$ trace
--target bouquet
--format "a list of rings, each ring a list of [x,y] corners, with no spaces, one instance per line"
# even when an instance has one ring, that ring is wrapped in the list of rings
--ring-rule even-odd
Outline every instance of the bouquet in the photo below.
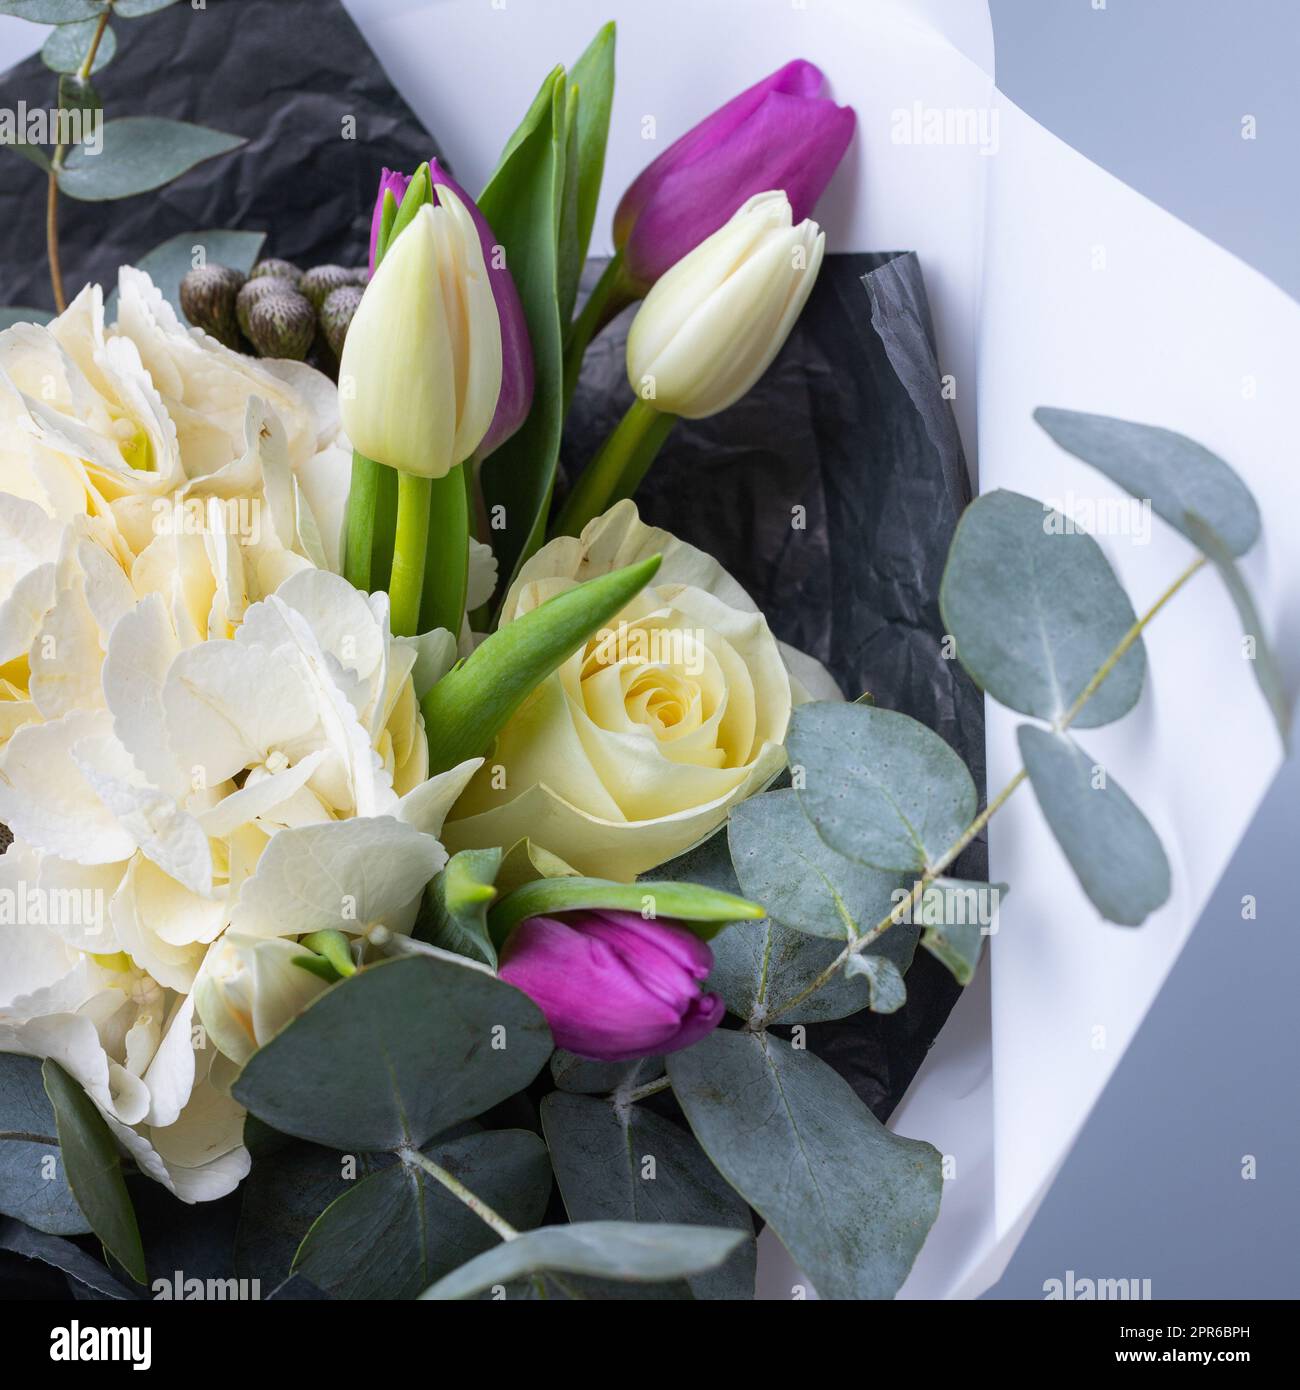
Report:
[[[823,72],[795,59],[742,92],[654,159],[621,197],[611,259],[583,286],[615,90],[615,32],[607,25],[573,66],[551,71],[476,197],[435,157],[407,170],[375,169],[369,243],[350,265],[298,266],[239,231],[120,268],[112,307],[93,283],[65,302],[58,245],[58,199],[124,197],[169,148],[173,173],[233,148],[229,138],[89,120],[100,141],[16,142],[49,177],[48,259],[58,316],[16,311],[0,339],[0,817],[13,836],[0,864],[0,1244],[68,1276],[84,1297],[213,1297],[213,1278],[249,1295],[381,1299],[753,1299],[759,1228],[767,1226],[801,1272],[793,1296],[887,1299],[900,1289],[936,1218],[950,1164],[924,1137],[894,1134],[863,1095],[860,1024],[917,1011],[915,980],[945,1005],[973,976],[1008,885],[983,882],[979,843],[989,821],[1025,782],[1099,917],[1134,929],[1169,896],[1172,873],[1156,832],[1079,736],[1128,714],[1144,687],[1146,626],[1205,569],[1215,569],[1241,612],[1246,653],[1284,738],[1289,717],[1277,669],[1237,562],[1259,537],[1259,508],[1229,464],[1181,434],[1044,403],[1035,418],[1053,439],[1192,542],[1196,556],[1139,615],[1093,537],[1071,515],[1021,493],[991,491],[965,507],[926,605],[937,616],[929,719],[896,708],[898,689],[865,687],[870,634],[830,641],[835,611],[800,612],[805,649],[780,640],[752,590],[808,538],[808,503],[756,485],[725,504],[753,519],[743,585],[709,546],[730,521],[699,513],[674,459],[780,373],[783,394],[809,389],[810,366],[783,350],[833,263],[813,215],[854,134],[854,112],[828,98]],[[914,258],[878,258],[857,287],[912,412],[960,459]],[[237,1233],[216,1277],[192,1277],[165,1262],[178,1207],[237,1210]],[[48,45],[69,71],[59,110],[99,111],[90,77],[111,53],[106,13],[71,15]],[[984,795],[975,690],[1020,714],[1021,771]]]

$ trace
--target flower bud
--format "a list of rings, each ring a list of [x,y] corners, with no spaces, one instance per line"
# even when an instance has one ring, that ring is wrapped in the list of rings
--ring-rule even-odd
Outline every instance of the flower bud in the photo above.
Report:
[[[623,251],[625,275],[642,291],[723,224],[748,199],[765,189],[784,188],[799,222],[809,216],[847,149],[855,128],[855,113],[823,96],[824,76],[815,65],[799,59],[782,67],[717,110],[663,152],[630,185],[619,204],[614,221],[614,244]]]
[[[302,1011],[327,986],[319,977],[295,963],[296,958],[310,960],[314,953],[286,938],[265,938],[226,931],[208,950],[193,987],[196,1010],[203,1026],[220,1051],[240,1065]]]
[[[320,313],[321,328],[328,344],[336,359],[341,357],[347,332],[362,298],[362,289],[354,284],[348,284],[332,291],[323,303]]]
[[[282,287],[281,293],[265,295],[254,302],[248,313],[247,337],[261,356],[302,361],[307,355],[315,338],[316,317],[311,305],[305,297],[278,282]]]
[[[190,269],[180,281],[179,294],[182,310],[190,323],[202,329],[227,347],[237,350],[240,346],[240,332],[236,309],[237,297],[246,280],[241,272],[215,263]]]
[[[485,435],[495,413],[502,381],[502,344],[500,323],[477,229],[463,202],[443,184],[436,188],[437,206],[425,204],[387,249],[348,329],[340,367],[340,407],[343,426],[355,449],[368,458],[409,473],[438,479],[471,455]]]
[[[513,930],[503,950],[500,976],[533,999],[546,1017],[557,1045],[586,1058],[617,1061],[672,1052],[693,1044],[718,1025],[726,1009],[720,997],[699,988],[712,969],[713,959],[709,947],[677,923],[646,920],[633,912],[601,910],[526,919]]]
[[[792,208],[784,193],[775,190],[754,196],[721,228],[665,273],[650,291],[634,319],[627,341],[627,368],[632,390],[660,411],[689,418],[704,418],[727,408],[750,389],[776,357],[811,292],[824,254],[825,235],[812,220],[792,226]]]
[[[297,289],[302,278],[302,271],[294,264],[286,260],[275,258],[267,258],[256,262],[249,274],[249,280],[267,278],[288,281],[293,288]]]
[[[331,292],[343,286],[353,284],[352,271],[344,267],[336,265],[322,265],[310,269],[304,273],[298,288],[300,293],[309,301],[318,313]]]
[[[238,292],[236,299],[236,316],[239,328],[245,337],[249,337],[249,315],[254,304],[266,296],[285,293],[292,288],[284,280],[273,277],[262,277],[247,280]]]

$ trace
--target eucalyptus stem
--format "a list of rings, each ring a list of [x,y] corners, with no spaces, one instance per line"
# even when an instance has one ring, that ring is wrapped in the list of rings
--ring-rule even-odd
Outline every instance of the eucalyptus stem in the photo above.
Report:
[[[753,1029],[763,1027],[810,997],[833,979],[851,955],[860,953],[874,943],[892,926],[905,919],[928,885],[952,863],[1026,779],[1027,773],[1023,765],[997,795],[933,864],[929,864],[914,884],[908,896],[868,931],[855,937],[817,977],[797,993],[764,1014],[759,1022],[750,1024]],[[1158,597],[1142,616],[1134,621],[1086,684],[1070,707],[1053,725],[1055,732],[1065,732],[1074,722],[1083,708],[1113,671],[1147,626],[1169,601],[1207,563],[1205,555],[1199,555]]]
[[[515,1239],[520,1233],[497,1212],[450,1173],[435,1163],[412,1145],[399,1150],[399,1156],[406,1162],[420,1167],[466,1206],[505,1241]]]
[[[675,415],[659,411],[638,396],[575,484],[555,524],[554,535],[577,536],[588,522],[619,500],[633,495],[677,420]]]
[[[396,636],[417,636],[420,629],[420,613],[424,594],[433,480],[418,474],[399,472],[397,520],[389,591],[392,633]],[[458,489],[463,497],[463,489],[457,480]]]
[[[647,1083],[626,1093],[616,1093],[616,1099],[620,1105],[631,1105],[650,1096],[661,1092],[670,1088],[671,1083],[668,1077],[664,1076],[655,1081]]]

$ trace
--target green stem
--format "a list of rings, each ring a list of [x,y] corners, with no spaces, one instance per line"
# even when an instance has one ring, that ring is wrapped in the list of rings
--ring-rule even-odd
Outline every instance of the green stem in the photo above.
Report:
[[[398,1153],[404,1162],[418,1166],[466,1206],[505,1241],[515,1239],[520,1233],[509,1222],[450,1173],[435,1163],[414,1147],[403,1147]]]
[[[616,502],[633,495],[676,422],[677,416],[656,410],[651,404],[638,397],[581,475],[567,498],[554,527],[554,535],[578,535],[586,524]]]
[[[575,392],[585,354],[590,343],[621,310],[640,297],[623,275],[623,260],[621,250],[609,261],[579,314],[571,323],[565,337],[563,356],[563,406],[566,415]]]
[[[414,636],[418,634],[424,584],[433,480],[417,474],[401,472],[398,479],[397,522],[389,591],[392,631],[395,636]]]
[[[377,503],[379,494],[381,465],[354,450],[351,480],[346,515],[344,575],[355,588],[363,592],[371,590],[373,542]]]
[[[826,968],[805,987],[773,1009],[766,1011],[761,1020],[751,1020],[751,1028],[763,1027],[803,1002],[834,978],[850,955],[860,953],[876,942],[892,926],[906,919],[927,886],[951,864],[1028,777],[1022,766],[997,795],[932,865],[928,865],[906,898],[870,930],[855,937]],[[1177,592],[1207,563],[1204,555],[1197,557],[1158,597],[1146,612],[1131,625],[1086,684],[1070,707],[1053,726],[1057,732],[1065,732],[1074,722],[1083,708],[1113,671],[1147,626]]]
[[[420,632],[443,627],[458,639],[464,614],[467,587],[470,519],[467,485],[469,463],[452,468],[444,478],[431,480],[431,501],[420,614]]]

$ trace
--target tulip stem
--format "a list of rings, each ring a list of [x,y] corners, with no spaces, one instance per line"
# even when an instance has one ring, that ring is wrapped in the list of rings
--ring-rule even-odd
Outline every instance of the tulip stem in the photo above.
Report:
[[[469,501],[466,483],[468,464],[454,466],[444,478],[430,480],[430,501],[420,615],[420,632],[443,627],[458,639],[460,634],[466,599],[469,545]]]
[[[350,489],[347,503],[344,574],[350,583],[361,592],[370,592],[371,583],[373,544],[381,465],[354,450]]]
[[[420,1167],[466,1206],[505,1241],[513,1240],[520,1232],[449,1172],[428,1158],[416,1148],[409,1146],[399,1150],[399,1156],[406,1164]]]
[[[623,258],[621,250],[611,258],[578,315],[569,326],[565,337],[563,357],[564,409],[566,414],[575,392],[585,354],[591,342],[615,316],[638,297],[623,274]]]
[[[432,480],[417,474],[401,472],[398,479],[397,520],[389,591],[392,631],[395,636],[418,636],[425,577],[432,495]]]
[[[637,397],[573,487],[555,524],[554,535],[577,536],[588,522],[619,500],[632,497],[676,422],[677,416],[656,410],[652,404]]]

